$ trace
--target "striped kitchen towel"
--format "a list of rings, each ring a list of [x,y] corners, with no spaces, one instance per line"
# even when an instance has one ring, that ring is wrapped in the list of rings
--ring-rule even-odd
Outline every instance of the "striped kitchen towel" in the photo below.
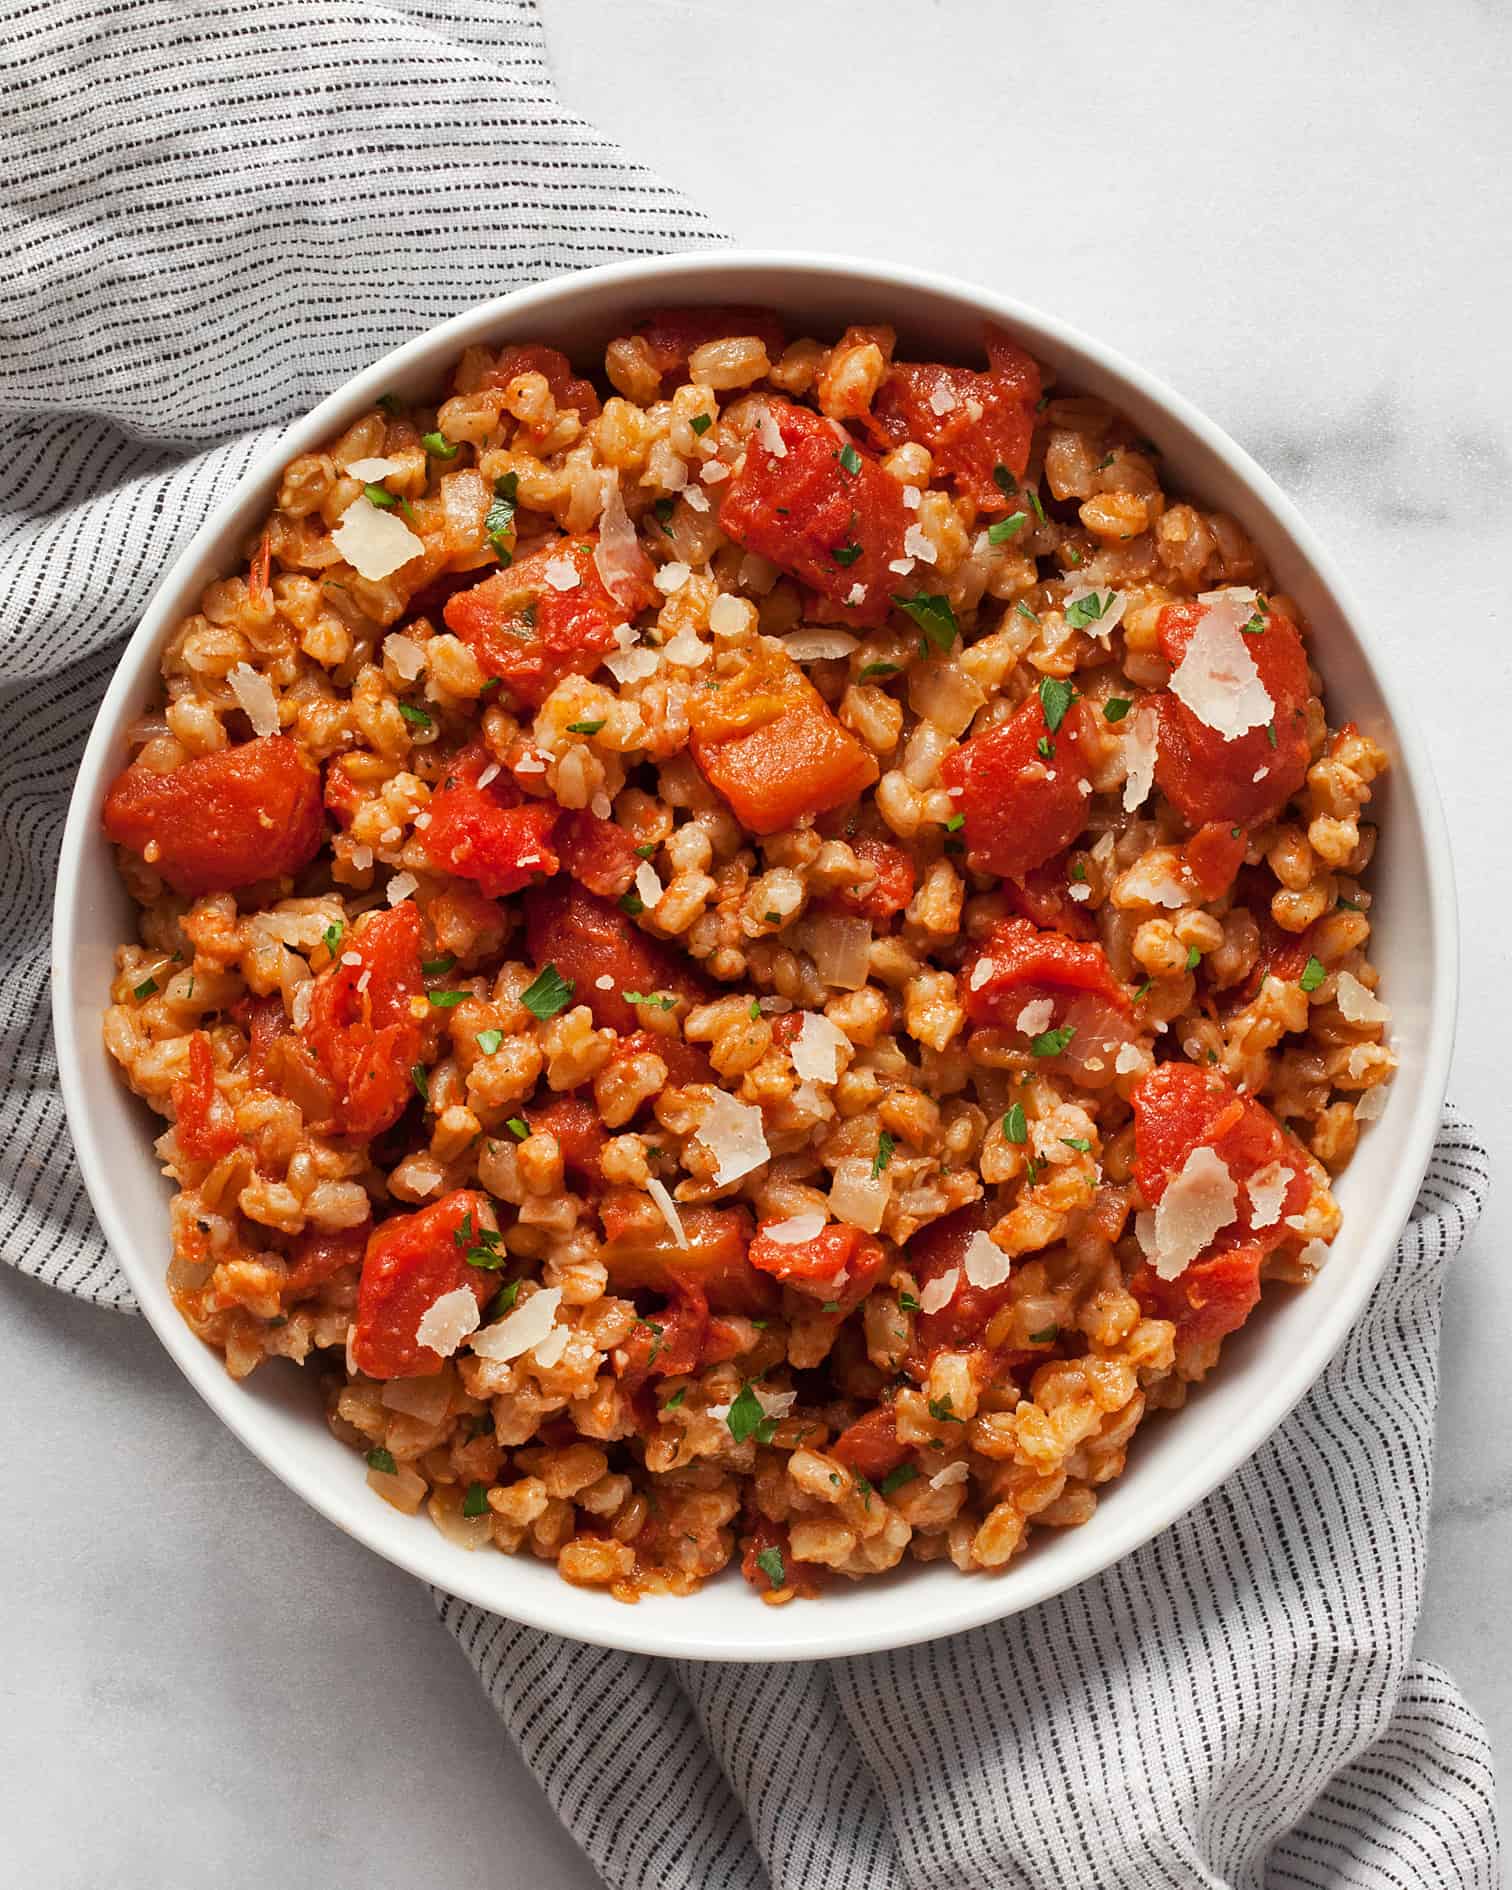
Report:
[[[128,1311],[131,1296],[92,1222],[63,1124],[47,1021],[47,915],[64,808],[84,736],[119,649],[171,555],[278,430],[369,359],[468,303],[567,267],[716,239],[701,215],[558,106],[531,0],[15,0],[0,45],[7,164],[0,182],[0,676],[7,740],[0,762],[0,879],[7,916],[0,981],[7,1105],[0,1140],[0,1255],[62,1289]],[[1493,1885],[1496,1865],[1490,1763],[1480,1725],[1446,1676],[1409,1658],[1424,1563],[1441,1280],[1485,1193],[1485,1155],[1451,1116],[1392,1269],[1321,1383],[1263,1451],[1200,1509],[1103,1577],[1007,1623],[890,1656],[778,1668],[684,1665],[590,1650],[438,1596],[438,1605],[556,1809],[608,1884],[645,1890],[915,1890],[1223,1885],[1259,1890]]]

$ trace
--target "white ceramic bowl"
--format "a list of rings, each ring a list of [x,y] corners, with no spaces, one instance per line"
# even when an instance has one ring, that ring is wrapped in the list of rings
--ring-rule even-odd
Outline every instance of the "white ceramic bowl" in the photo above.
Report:
[[[62,846],[55,908],[54,1011],[60,1074],[81,1170],[106,1236],[161,1340],[204,1400],[279,1477],[337,1525],[418,1577],[516,1619],[602,1645],[678,1657],[768,1660],[854,1654],[928,1640],[1020,1610],[1086,1579],[1161,1531],[1245,1461],[1314,1381],[1366,1301],[1410,1209],[1438,1120],[1453,1032],[1457,960],[1449,849],[1430,765],[1404,705],[1323,550],[1273,482],[1211,423],[1146,373],[1056,320],[990,292],[904,268],[830,257],[715,252],[621,264],[555,280],[484,304],[409,342],[338,390],[286,433],[224,500],[167,572],[115,673],[83,759]],[[919,1565],[778,1611],[761,1605],[732,1570],[690,1599],[650,1598],[633,1607],[563,1583],[547,1563],[451,1546],[424,1517],[402,1517],[367,1490],[361,1458],[328,1435],[309,1378],[273,1363],[238,1385],[180,1319],[165,1289],[170,1191],[150,1149],[159,1124],[119,1081],[102,1046],[100,1020],[117,943],[133,936],[133,918],[97,818],[106,784],[125,759],[124,726],[157,694],[159,647],[271,505],[282,465],[345,427],[383,391],[430,395],[466,344],[541,339],[591,363],[628,315],[652,304],[685,301],[771,304],[788,316],[791,333],[833,334],[852,320],[893,322],[909,356],[979,359],[982,320],[1001,322],[1073,386],[1110,399],[1161,447],[1168,477],[1241,519],[1307,617],[1334,724],[1352,719],[1387,745],[1395,766],[1373,812],[1381,819],[1372,951],[1392,1007],[1400,1071],[1383,1118],[1368,1130],[1338,1189],[1345,1220],[1326,1269],[1303,1291],[1274,1290],[1181,1413],[1151,1420],[1138,1436],[1125,1475],[1102,1492],[1096,1516],[1077,1530],[1044,1531],[1002,1575],[963,1577],[946,1563]],[[186,1404],[185,1429],[203,1420]]]

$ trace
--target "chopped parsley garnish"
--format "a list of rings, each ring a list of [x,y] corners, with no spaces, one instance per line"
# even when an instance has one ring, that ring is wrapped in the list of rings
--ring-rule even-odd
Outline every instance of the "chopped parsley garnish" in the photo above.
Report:
[[[787,1578],[783,1556],[779,1547],[771,1545],[759,1552],[756,1558],[756,1565],[766,1576],[773,1590],[785,1587]]]
[[[1337,908],[1360,913],[1364,908],[1357,902],[1341,896],[1336,899]]]
[[[363,489],[363,495],[372,506],[384,510],[394,508],[397,502],[395,496],[389,493],[381,484],[367,483]]]
[[[876,1179],[887,1167],[895,1151],[896,1141],[892,1135],[884,1131],[879,1134],[877,1150],[872,1166],[872,1178]]]
[[[1074,544],[1068,543],[1063,548],[1067,559],[1073,568],[1081,566],[1083,560],[1082,555]]]
[[[1005,497],[1012,497],[1018,490],[1017,481],[1006,466],[998,463],[994,468],[993,477],[996,484]]]
[[[423,1104],[429,1105],[428,1081],[428,1072],[426,1066],[418,1062],[411,1066],[410,1074],[414,1087]]]
[[[864,666],[860,672],[859,680],[864,681],[872,677],[885,676],[897,674],[899,670],[899,665],[893,663],[879,661],[870,663]]]
[[[776,911],[769,911],[764,914],[764,922],[768,924],[775,925],[780,927],[783,923],[783,915]]]
[[[150,977],[133,987],[133,997],[139,1000],[145,999],[156,993],[159,988],[154,978]]]
[[[1278,747],[1278,739],[1274,721],[1266,725],[1266,734],[1269,745],[1274,749]]]
[[[490,1304],[485,1318],[487,1322],[491,1322],[512,1310],[516,1302],[521,1282],[517,1279],[504,1284]]]
[[[834,1300],[830,1300],[821,1303],[821,1310],[825,1312],[834,1312],[839,1310],[839,1302]]]
[[[912,596],[894,595],[892,602],[910,617],[924,634],[924,647],[926,655],[931,647],[945,654],[950,650],[958,635],[958,624],[949,601],[944,595],[919,592]]]
[[[1106,592],[1095,591],[1074,601],[1065,612],[1065,622],[1071,629],[1083,629],[1101,620],[1113,607],[1116,593],[1110,589]]]
[[[1032,1185],[1037,1182],[1039,1171],[1039,1162],[1030,1156],[1026,1161],[1026,1172],[1028,1181]]]
[[[1059,1336],[1059,1324],[1053,1324],[1027,1336],[1029,1341],[1034,1344],[1053,1343]]]
[[[521,1001],[534,1016],[542,1020],[549,1019],[565,1009],[571,1001],[574,986],[572,980],[563,978],[554,964],[548,964],[521,995]]]
[[[618,901],[619,908],[628,916],[635,917],[644,912],[644,902],[635,892],[631,891],[625,893]]]
[[[511,561],[512,553],[505,540],[513,532],[518,488],[518,476],[513,470],[495,480],[494,496],[484,521],[484,528],[490,544],[503,564]]]
[[[366,1460],[370,1468],[383,1474],[394,1475],[397,1469],[394,1457],[388,1449],[381,1447],[376,1447],[366,1452]]]
[[[422,435],[422,445],[429,456],[448,461],[456,457],[459,449],[456,445],[448,441],[443,433],[439,430]]]
[[[753,999],[749,1008],[748,1015],[751,1021],[757,1021],[761,1016],[759,1000]]]
[[[710,416],[703,414],[698,414],[691,418],[690,425],[696,436],[701,436],[712,426],[712,420]]]
[[[847,443],[838,455],[840,466],[846,474],[854,476],[860,472],[862,464],[862,457],[853,443]]]
[[[455,955],[447,953],[440,957],[422,962],[422,972],[429,977],[443,975],[453,969],[457,962]]]
[[[1299,980],[1302,990],[1309,994],[1318,989],[1324,981],[1327,975],[1325,968],[1316,956],[1309,956]]]
[[[643,994],[639,992],[626,991],[623,995],[627,1003],[634,1005],[646,1005],[657,1009],[668,1010],[674,1008],[678,1000],[675,996],[665,993]]]
[[[567,724],[568,732],[589,736],[595,735],[601,731],[605,725],[606,718],[580,721]]]
[[[475,1040],[481,1052],[485,1055],[492,1055],[500,1048],[503,1038],[503,1031],[494,1027],[476,1034]]]
[[[322,935],[322,941],[331,955],[335,956],[344,932],[344,921],[336,921],[327,927]]]
[[[1053,1057],[1063,1053],[1076,1033],[1076,1027],[1064,1025],[1041,1034],[1033,1039],[1031,1045],[1031,1053],[1038,1057]]]
[[[963,813],[957,812],[949,816],[943,824],[947,832],[958,832],[965,825],[965,817]]]
[[[915,1466],[905,1463],[898,1466],[884,1477],[879,1486],[881,1493],[884,1497],[889,1496],[909,1482],[915,1479],[919,1474]]]
[[[1104,720],[1110,724],[1116,724],[1126,716],[1133,705],[1131,699],[1114,697],[1107,700],[1103,708]]]
[[[480,1480],[469,1484],[463,1500],[461,1512],[464,1517],[473,1518],[483,1515],[487,1512],[486,1487]]]
[[[404,720],[413,726],[422,729],[430,729],[433,725],[433,718],[428,712],[410,703],[400,702],[398,705],[399,711]]]
[[[1091,1153],[1091,1143],[1089,1139],[1080,1137],[1060,1137],[1062,1144],[1078,1152],[1085,1153]]]
[[[954,1422],[959,1424],[965,1422],[952,1410],[952,1399],[949,1393],[942,1398],[928,1400],[928,1410],[929,1416],[939,1422]]]
[[[1028,501],[1037,518],[1041,524],[1046,523],[1046,516],[1037,490],[1034,486],[1025,488]]]
[[[1109,451],[1098,463],[1097,471],[1105,470],[1113,464],[1115,459],[1115,453]]]
[[[1143,1000],[1152,987],[1152,979],[1147,978],[1135,992],[1133,998],[1133,1002],[1137,1003]]]
[[[1046,725],[1053,735],[1059,730],[1067,712],[1075,699],[1075,691],[1070,681],[1046,676],[1040,683],[1038,692]]]
[[[1022,1145],[1027,1142],[1027,1124],[1025,1112],[1021,1104],[1013,1103],[1003,1118],[1003,1128],[1006,1139],[1011,1143]]]
[[[1190,971],[1195,970],[1201,960],[1201,952],[1195,944],[1188,947],[1185,963],[1185,970]]]
[[[1028,514],[1023,511],[1017,511],[1004,519],[996,522],[988,527],[988,542],[995,546],[1010,540],[1018,533],[1027,522]]]
[[[474,994],[466,989],[450,989],[429,992],[427,996],[431,1005],[437,1008],[446,1009],[453,1008]]]
[[[527,1139],[531,1133],[530,1126],[524,1118],[516,1116],[507,1119],[506,1125],[517,1140]]]
[[[830,556],[835,563],[844,567],[852,566],[861,556],[862,548],[858,543],[851,542],[831,550]]]
[[[652,507],[653,514],[664,533],[669,533],[670,523],[673,514],[675,502],[668,497],[657,500]]]
[[[379,409],[392,416],[396,415],[403,410],[401,401],[396,394],[389,392],[378,397],[375,403]]]
[[[408,499],[404,497],[400,497],[397,502],[400,510],[411,525],[419,525],[416,515]]]
[[[658,842],[652,841],[637,846],[634,850],[638,857],[649,860],[653,858],[658,849]]]
[[[1253,615],[1244,623],[1240,627],[1241,634],[1252,636],[1262,634],[1265,629],[1264,614],[1262,610],[1257,609]]]
[[[1075,861],[1072,866],[1069,873],[1069,878],[1072,882],[1084,883],[1087,877],[1085,864],[1080,861]]]
[[[686,1394],[686,1387],[679,1387],[665,1402],[662,1408],[666,1410],[678,1408],[684,1401]]]
[[[1038,624],[1040,619],[1037,613],[1022,600],[1018,600],[1015,605],[1016,612],[1032,623]]]
[[[1048,736],[1041,736],[1036,744],[1037,753],[1046,760],[1053,758],[1055,752],[1053,744]]]
[[[762,1444],[769,1442],[777,1424],[776,1418],[767,1416],[757,1397],[751,1384],[747,1382],[731,1405],[726,1417],[726,1423],[732,1437],[737,1444],[753,1436]]]
[[[905,1290],[900,1292],[898,1302],[899,1309],[906,1312],[920,1310],[919,1301],[914,1295]]]

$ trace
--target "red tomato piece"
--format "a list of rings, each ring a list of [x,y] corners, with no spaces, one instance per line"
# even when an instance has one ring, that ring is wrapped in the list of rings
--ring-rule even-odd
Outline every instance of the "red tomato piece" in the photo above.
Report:
[[[1248,843],[1245,828],[1226,821],[1210,821],[1202,826],[1181,848],[1182,857],[1200,899],[1206,902],[1218,899],[1230,888],[1244,861]]]
[[[499,768],[483,745],[477,743],[455,757],[428,807],[430,821],[425,830],[425,847],[434,866],[474,882],[488,897],[503,897],[556,872],[560,861],[551,843],[558,813],[555,803],[525,802],[510,776]],[[494,772],[485,787],[482,780],[491,768]]]
[[[364,797],[363,792],[350,773],[350,757],[338,756],[329,763],[326,772],[323,796],[324,805],[343,832],[348,828]]]
[[[752,1236],[751,1216],[744,1208],[683,1206],[678,1210],[687,1246],[679,1246],[654,1203],[645,1195],[632,1190],[615,1190],[604,1197],[599,1210],[606,1237],[598,1255],[608,1270],[610,1285],[616,1292],[651,1291],[670,1297],[695,1288],[719,1312],[758,1316],[772,1312],[777,1300],[776,1288],[748,1265],[747,1252]]]
[[[554,842],[563,872],[600,896],[617,899],[629,889],[639,862],[632,839],[613,821],[602,819],[586,809],[563,812],[558,820]]]
[[[802,670],[768,640],[758,640],[743,668],[724,678],[717,689],[700,691],[688,703],[693,756],[708,782],[726,800],[747,830],[768,835],[789,828],[801,814],[822,812],[854,800],[878,778],[878,766],[867,748],[839,722]]]
[[[960,790],[954,800],[964,819],[969,862],[974,869],[1018,881],[1070,845],[1086,824],[1090,778],[1085,746],[1092,732],[1084,702],[1073,701],[1054,735],[1049,731],[1039,695],[1030,695],[1004,722],[952,750],[941,764],[941,778],[948,790]],[[1048,757],[1039,747],[1043,741],[1052,748]]]
[[[692,352],[707,342],[733,336],[755,336],[763,342],[770,360],[775,362],[786,348],[784,323],[773,310],[749,306],[666,306],[652,311],[636,324],[635,333],[646,341],[654,365],[663,377],[686,369]]]
[[[1033,869],[1018,880],[1003,882],[1002,893],[1010,909],[1042,929],[1055,931],[1073,939],[1086,941],[1098,938],[1097,923],[1085,906],[1070,898],[1067,856],[1063,853],[1042,866]]]
[[[999,920],[978,952],[963,965],[964,1006],[971,1021],[1013,1027],[1023,1006],[1035,996],[1079,992],[1096,993],[1126,1015],[1131,1008],[1128,993],[1114,973],[1100,944],[1072,940],[1054,931],[1041,931],[1022,918]],[[985,975],[980,968],[984,964],[991,968]]]
[[[177,1142],[182,1153],[191,1161],[213,1162],[236,1146],[240,1138],[230,1107],[216,1089],[213,1050],[207,1033],[197,1030],[190,1035],[187,1076],[171,1084]]]
[[[544,1105],[529,1107],[524,1111],[526,1120],[533,1133],[548,1132],[557,1140],[567,1173],[592,1193],[604,1186],[602,1160],[607,1134],[597,1110],[586,1101],[566,1095],[556,1097]]]
[[[135,763],[118,775],[106,795],[102,822],[110,840],[143,856],[175,891],[188,895],[236,889],[259,881],[297,873],[319,850],[324,831],[319,770],[295,740],[273,735],[192,758],[164,775]]]
[[[331,1123],[310,1125],[359,1137],[375,1136],[398,1119],[413,1092],[410,1067],[418,1059],[423,1040],[423,1025],[411,1014],[411,999],[425,995],[420,960],[421,924],[418,909],[408,899],[345,935],[340,960],[315,979],[305,1037],[335,1092],[335,1106]]]
[[[914,1345],[907,1362],[909,1372],[921,1383],[933,1359],[941,1352],[987,1349],[987,1332],[993,1316],[1010,1301],[1010,1281],[989,1289],[972,1286],[964,1275],[964,1256],[975,1232],[988,1230],[998,1215],[984,1203],[976,1203],[926,1225],[908,1243],[906,1259],[920,1289],[953,1268],[962,1269],[955,1293],[947,1305],[936,1312],[916,1314]]]
[[[485,671],[500,678],[519,701],[537,708],[566,674],[590,674],[615,645],[614,631],[657,598],[649,560],[643,560],[643,571],[620,584],[616,596],[605,587],[594,562],[595,537],[591,535],[553,540],[445,602],[445,623],[466,641]],[[546,570],[565,563],[576,573],[578,583],[563,591],[549,581]]]
[[[862,889],[842,888],[831,896],[825,903],[845,913],[868,918],[876,926],[886,926],[912,899],[916,882],[915,870],[907,854],[898,847],[876,837],[862,836],[849,842],[857,857],[875,867],[877,877]]]
[[[836,423],[807,408],[774,399],[768,406],[786,451],[779,457],[768,448],[758,427],[748,438],[744,461],[725,488],[718,515],[721,528],[740,545],[767,558],[836,606],[835,618],[870,628],[886,621],[899,580],[887,567],[900,557],[908,521],[900,485]],[[863,595],[859,604],[846,602],[859,586]]]
[[[749,1264],[795,1290],[825,1302],[835,1300],[842,1306],[857,1303],[869,1290],[885,1264],[885,1251],[877,1239],[856,1227],[831,1222],[810,1240],[793,1243],[776,1240],[764,1225],[749,1246]]]
[[[375,1379],[424,1376],[441,1370],[443,1357],[417,1340],[416,1332],[423,1314],[444,1294],[464,1287],[473,1291],[481,1311],[498,1289],[495,1273],[467,1264],[466,1253],[475,1246],[478,1229],[497,1230],[491,1198],[480,1191],[459,1189],[417,1212],[393,1216],[376,1227],[368,1237],[359,1288],[357,1317],[351,1343],[352,1358],[360,1371]]]
[[[310,1228],[295,1238],[289,1254],[289,1268],[280,1291],[281,1302],[287,1306],[309,1297],[349,1268],[354,1275],[362,1262],[371,1228],[370,1221],[354,1227],[333,1231],[323,1231]]]
[[[540,344],[517,344],[506,347],[480,384],[486,388],[506,388],[512,380],[526,373],[538,373],[546,379],[558,410],[576,410],[584,426],[600,415],[601,407],[597,394],[590,382],[574,375],[568,358],[559,351]]]
[[[528,949],[536,966],[555,964],[560,975],[574,983],[574,1002],[589,1005],[597,1025],[629,1035],[638,1029],[638,1016],[622,995],[626,990],[650,994],[664,991],[697,1003],[707,995],[708,985],[687,960],[639,930],[616,906],[560,879],[550,885],[532,889],[525,897]],[[608,975],[613,988],[600,989],[597,980]]]
[[[961,496],[971,498],[982,512],[1005,512],[1018,503],[1011,493],[1005,494],[994,476],[1000,465],[1016,478],[1022,477],[1028,461],[1041,385],[1039,370],[1033,359],[999,330],[988,329],[987,345],[990,367],[986,372],[939,364],[894,362],[871,405],[872,434],[891,448],[909,439],[930,449],[936,477],[950,478]]]
[[[856,1474],[877,1485],[902,1463],[909,1454],[909,1447],[899,1442],[896,1433],[896,1414],[892,1405],[882,1405],[868,1412],[844,1429],[829,1449],[829,1453]]]
[[[1266,1251],[1256,1244],[1221,1251],[1208,1259],[1195,1261],[1176,1280],[1164,1281],[1148,1266],[1141,1268],[1131,1281],[1131,1289],[1147,1316],[1169,1319],[1175,1323],[1181,1338],[1201,1343],[1219,1339],[1242,1325],[1261,1298],[1260,1271]]]
[[[701,1046],[687,1042],[679,1036],[638,1029],[621,1038],[612,1054],[611,1062],[646,1053],[660,1057],[667,1065],[669,1086],[679,1087],[697,1084],[714,1084],[717,1079],[707,1055]]]
[[[744,1578],[761,1595],[783,1587],[792,1588],[798,1596],[811,1599],[821,1592],[825,1570],[798,1561],[793,1557],[787,1524],[774,1521],[753,1508],[748,1517],[747,1533],[742,1536],[741,1570]],[[784,1581],[774,1581],[770,1572],[773,1550],[779,1558]],[[764,1555],[768,1559],[765,1567],[761,1562]]]
[[[1167,692],[1157,698],[1160,724],[1155,774],[1156,785],[1194,830],[1209,822],[1256,823],[1272,818],[1304,783],[1310,759],[1304,711],[1309,692],[1307,657],[1296,625],[1272,604],[1265,617],[1265,630],[1243,639],[1274,707],[1275,746],[1263,726],[1230,741],[1206,725],[1183,703]],[[1206,611],[1200,603],[1167,604],[1156,627],[1160,654],[1174,666],[1179,663]]]

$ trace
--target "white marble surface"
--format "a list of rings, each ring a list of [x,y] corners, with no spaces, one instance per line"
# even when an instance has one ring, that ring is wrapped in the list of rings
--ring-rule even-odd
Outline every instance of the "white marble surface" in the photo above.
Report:
[[[1512,1140],[1506,998],[1512,925],[1503,789],[1512,664],[1504,561],[1512,542],[1512,404],[1505,303],[1512,286],[1505,179],[1512,156],[1512,15],[1487,1],[1259,6],[1203,0],[1135,8],[1104,0],[1033,10],[961,0],[738,0],[544,0],[564,98],[704,203],[737,240],[905,258],[1003,286],[1093,329],[1185,390],[1277,475],[1326,535],[1420,705],[1454,828],[1466,937],[1462,1025],[1452,1092],[1496,1149]],[[0,1270],[0,1379],[12,1417],[5,1461],[5,1605],[0,1610],[0,1876],[34,1890],[355,1886],[392,1890],[427,1881],[574,1890],[595,1881],[516,1759],[422,1591],[306,1511],[203,1414],[142,1325],[77,1306]],[[1504,1191],[1449,1282],[1432,1555],[1418,1650],[1454,1669],[1512,1765],[1512,1641],[1504,1631],[1512,1546],[1512,1404],[1501,1348],[1512,1324],[1511,1207]]]

